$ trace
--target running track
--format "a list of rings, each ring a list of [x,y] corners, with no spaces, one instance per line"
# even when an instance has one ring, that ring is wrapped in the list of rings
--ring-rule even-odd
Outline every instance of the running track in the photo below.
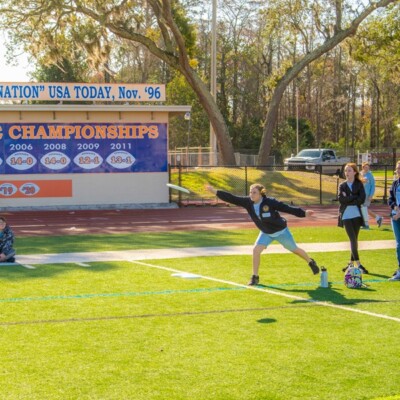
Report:
[[[159,209],[83,210],[69,211],[17,211],[3,212],[2,215],[6,217],[16,236],[38,236],[61,235],[125,233],[134,232],[150,232],[188,230],[201,230],[247,228],[255,228],[244,209],[232,206],[220,206],[210,207],[200,206],[198,207],[191,207]],[[318,206],[305,207],[316,211],[312,218],[299,218],[286,214],[282,214],[288,221],[289,227],[310,226],[336,226],[338,206]],[[372,209],[384,217],[384,224],[388,223],[389,208],[384,205],[373,205]],[[371,218],[370,223],[374,223]]]

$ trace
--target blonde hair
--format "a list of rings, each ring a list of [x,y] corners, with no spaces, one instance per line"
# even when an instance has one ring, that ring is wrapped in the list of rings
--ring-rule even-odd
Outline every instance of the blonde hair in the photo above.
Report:
[[[362,168],[367,165],[370,166],[369,162],[363,162],[362,164]]]
[[[254,188],[258,190],[262,196],[266,196],[266,190],[264,186],[258,183],[257,183],[250,185],[250,190]]]

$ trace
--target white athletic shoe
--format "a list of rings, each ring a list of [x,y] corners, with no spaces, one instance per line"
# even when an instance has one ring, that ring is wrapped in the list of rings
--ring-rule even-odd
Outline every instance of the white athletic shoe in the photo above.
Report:
[[[400,281],[400,269],[398,269],[390,279],[389,277],[389,281]]]

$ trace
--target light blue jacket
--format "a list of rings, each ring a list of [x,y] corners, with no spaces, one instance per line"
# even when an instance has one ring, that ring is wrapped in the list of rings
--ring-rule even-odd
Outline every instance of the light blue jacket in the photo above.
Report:
[[[364,180],[364,187],[367,199],[369,197],[373,197],[375,192],[375,180],[370,170],[367,174],[363,175],[362,176]]]

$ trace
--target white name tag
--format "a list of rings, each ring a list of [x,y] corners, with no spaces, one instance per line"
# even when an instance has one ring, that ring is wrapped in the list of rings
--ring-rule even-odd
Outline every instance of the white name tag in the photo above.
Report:
[[[266,217],[264,218],[269,217],[271,216],[271,213],[269,212],[265,213],[262,213],[262,217]]]

